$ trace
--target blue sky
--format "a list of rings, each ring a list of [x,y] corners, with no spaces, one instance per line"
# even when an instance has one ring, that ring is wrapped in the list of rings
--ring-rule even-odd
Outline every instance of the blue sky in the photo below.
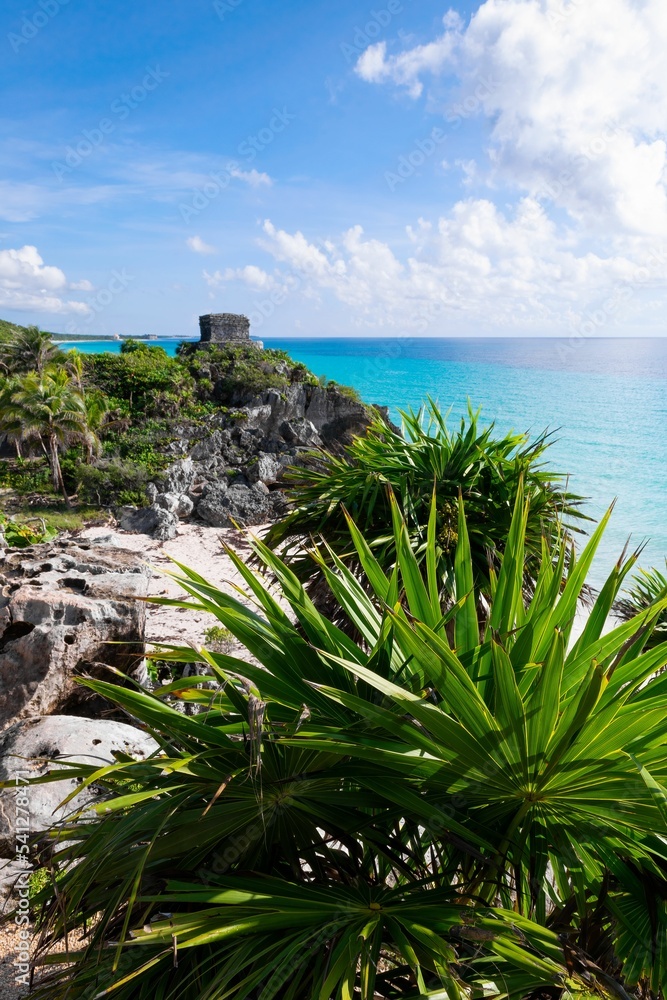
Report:
[[[207,311],[245,311],[261,336],[556,335],[571,336],[661,334],[667,261],[664,126],[667,95],[662,60],[667,33],[667,15],[656,0],[498,0],[450,5],[430,0],[381,0],[375,5],[341,0],[335,5],[239,0],[146,3],[123,0],[5,0],[0,17],[2,124],[0,144],[0,317],[57,330],[185,335],[195,333],[197,315]]]

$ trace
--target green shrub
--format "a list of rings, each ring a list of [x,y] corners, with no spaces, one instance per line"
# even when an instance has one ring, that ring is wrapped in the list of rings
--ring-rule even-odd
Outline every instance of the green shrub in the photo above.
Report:
[[[238,555],[231,558],[255,600],[255,607],[208,584],[198,573],[180,568],[186,607],[198,614],[209,612],[249,651],[243,659],[187,647],[158,651],[158,657],[203,664],[220,682],[217,692],[201,688],[211,677],[182,678],[152,695],[90,680],[86,686],[119,704],[154,735],[161,748],[149,761],[120,760],[111,767],[66,763],[49,775],[94,781],[104,794],[94,812],[60,823],[54,863],[61,876],[58,894],[47,884],[34,901],[45,951],[83,929],[83,942],[36,987],[36,1000],[87,1000],[103,992],[122,1000],[231,998],[275,1000],[444,1000],[664,996],[667,988],[667,810],[667,681],[656,673],[667,660],[667,644],[645,653],[646,638],[667,600],[611,631],[603,628],[634,557],[614,568],[579,639],[570,639],[577,603],[609,515],[597,529],[562,588],[566,542],[545,547],[533,595],[523,596],[528,511],[520,483],[486,628],[478,630],[473,562],[463,503],[458,504],[455,606],[449,610],[440,602],[434,509],[421,573],[396,503],[392,504],[397,571],[385,575],[356,526],[349,528],[367,586],[341,564],[321,568],[333,592],[364,637],[357,645],[315,609],[286,565],[259,541],[255,554],[276,581],[270,591]],[[175,695],[203,712],[190,718],[170,708],[162,699]]]
[[[130,413],[134,416],[160,414],[157,402],[161,393],[180,393],[184,387],[191,387],[191,379],[177,359],[168,357],[162,348],[147,346],[142,344],[121,354],[109,354],[85,355],[85,378],[104,392],[114,403],[121,401],[127,404]]]
[[[137,353],[142,353],[150,356],[154,358],[160,358],[164,359],[169,357],[166,351],[161,347],[157,345],[150,345],[144,341],[133,339],[127,339],[122,342],[120,350],[121,355]]]
[[[19,494],[25,494],[35,492],[51,492],[51,478],[48,464],[44,458],[37,459],[17,459],[10,461],[0,461],[0,486],[11,488]]]
[[[345,515],[348,511],[359,525],[383,570],[390,571],[396,558],[392,526],[392,504],[389,490],[393,490],[410,531],[412,544],[420,559],[424,557],[431,502],[435,490],[438,576],[442,593],[451,592],[458,535],[458,495],[465,500],[472,548],[475,586],[488,597],[512,516],[513,499],[521,479],[531,502],[526,534],[526,586],[534,580],[541,557],[543,538],[559,530],[563,517],[570,531],[581,521],[580,498],[567,490],[567,476],[545,466],[544,458],[550,442],[547,433],[531,441],[527,434],[496,434],[494,426],[480,427],[479,414],[470,409],[467,420],[462,420],[457,432],[450,431],[436,404],[431,399],[419,413],[403,413],[404,434],[395,430],[377,414],[364,437],[356,438],[340,456],[313,452],[310,463],[288,472],[285,478],[294,509],[284,520],[272,526],[265,540],[273,548],[286,545],[285,553],[299,578],[310,583],[316,593],[322,576],[317,563],[303,551],[303,538],[321,534],[333,555],[356,564],[356,552],[351,544]]]
[[[96,465],[80,465],[77,470],[79,498],[85,502],[112,505],[131,504],[141,506],[147,504],[146,487],[151,478],[147,468],[138,462],[121,458],[101,459]]]
[[[222,626],[218,625],[207,628],[204,633],[205,640],[208,647],[211,651],[221,653],[227,652],[232,643],[233,645],[234,637],[229,629]]]

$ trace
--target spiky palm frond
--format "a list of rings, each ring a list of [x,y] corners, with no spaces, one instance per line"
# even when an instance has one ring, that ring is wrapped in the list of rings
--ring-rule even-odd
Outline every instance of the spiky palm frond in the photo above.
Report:
[[[637,614],[649,608],[667,596],[667,576],[656,568],[646,570],[642,569],[632,580],[632,585],[616,604],[616,611],[619,617],[624,620],[629,620]],[[654,630],[652,640],[654,644],[667,640],[667,612],[663,612],[659,617]]]
[[[511,520],[515,494],[520,480],[531,503],[526,529],[525,585],[531,588],[541,557],[541,538],[546,533],[580,530],[581,498],[568,491],[566,476],[546,467],[544,459],[552,437],[546,433],[531,441],[526,433],[498,435],[493,424],[482,428],[479,412],[470,411],[453,433],[434,400],[430,400],[419,412],[402,412],[403,432],[399,432],[378,415],[364,436],[354,440],[341,456],[312,453],[308,465],[290,471],[286,477],[293,509],[285,519],[272,526],[266,538],[268,546],[281,551],[316,596],[321,576],[304,551],[304,538],[321,535],[342,560],[358,566],[344,514],[350,512],[384,570],[389,572],[396,559],[389,492],[395,495],[407,524],[414,550],[423,559],[432,497],[435,489],[438,578],[443,594],[451,593],[458,536],[458,501],[460,493],[465,501],[475,586],[489,596],[491,566],[496,572]]]
[[[64,353],[51,341],[51,335],[33,326],[22,329],[17,329],[8,341],[0,343],[0,368],[8,375],[24,375],[32,371],[43,372],[48,366],[64,360]]]
[[[105,792],[93,819],[77,816],[57,830],[57,887],[42,890],[44,947],[85,926],[88,936],[68,972],[56,971],[35,995],[43,1000],[100,996],[192,1000],[259,997],[289,1000],[414,1000],[418,997],[530,997],[582,990],[627,996],[623,987],[665,994],[667,966],[662,937],[667,881],[667,679],[658,673],[667,661],[667,643],[647,651],[651,630],[667,599],[607,633],[604,626],[635,556],[615,566],[578,640],[571,640],[574,612],[609,514],[562,581],[567,542],[545,542],[533,594],[526,600],[523,584],[529,506],[520,485],[485,628],[479,632],[469,533],[462,501],[458,508],[453,608],[441,603],[437,561],[437,511],[430,511],[422,570],[397,501],[391,503],[396,568],[387,575],[354,522],[347,525],[367,586],[331,551],[320,566],[334,594],[363,637],[356,643],[317,610],[292,569],[259,540],[253,545],[271,586],[230,551],[246,593],[230,596],[184,566],[175,574],[189,598],[169,603],[212,615],[244,645],[247,659],[196,648],[159,648],[156,657],[201,664],[201,672],[151,694],[87,680],[90,687],[120,704],[155,735],[161,750],[143,763],[121,758],[109,767],[61,766],[49,780],[73,775]],[[202,710],[190,718],[169,705],[176,698]]]

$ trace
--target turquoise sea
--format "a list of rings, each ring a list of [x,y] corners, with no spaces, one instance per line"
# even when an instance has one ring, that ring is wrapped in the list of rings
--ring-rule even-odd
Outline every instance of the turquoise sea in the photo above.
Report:
[[[667,339],[592,339],[582,340],[528,339],[360,339],[266,340],[266,346],[282,348],[319,375],[355,386],[366,401],[389,405],[395,419],[399,408],[417,407],[429,393],[451,414],[452,423],[465,412],[468,399],[502,430],[556,431],[549,463],[571,475],[571,489],[590,498],[587,511],[597,518],[616,497],[618,502],[593,576],[599,584],[630,536],[632,546],[648,540],[641,564],[662,566],[667,555]],[[91,342],[75,345],[82,351],[119,350],[118,343]],[[153,340],[173,354],[178,340]]]

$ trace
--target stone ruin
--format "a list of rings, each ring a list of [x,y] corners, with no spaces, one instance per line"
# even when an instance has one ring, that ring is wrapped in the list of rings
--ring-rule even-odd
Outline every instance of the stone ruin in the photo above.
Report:
[[[200,316],[199,320],[202,343],[250,342],[250,321],[246,316],[235,314],[224,313],[222,314],[211,314]]]

